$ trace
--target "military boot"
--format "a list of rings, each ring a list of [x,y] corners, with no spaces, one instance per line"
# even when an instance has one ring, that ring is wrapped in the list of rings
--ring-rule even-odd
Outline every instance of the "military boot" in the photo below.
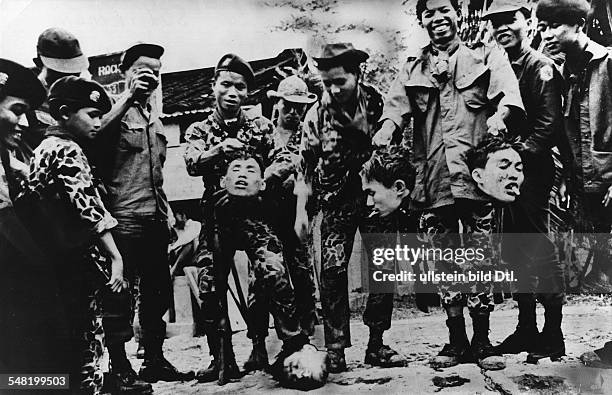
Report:
[[[518,300],[518,306],[519,310],[518,319],[518,324],[515,331],[502,341],[502,343],[495,347],[497,352],[501,354],[517,354],[526,351],[530,352],[533,351],[539,336],[536,319],[536,301],[529,295],[520,294]]]
[[[565,348],[564,337],[561,329],[562,315],[562,304],[556,304],[554,305],[545,305],[545,324],[537,342],[537,347],[528,355],[527,360],[528,363],[537,363],[539,359],[548,358],[552,361],[556,361],[565,355]]]
[[[441,351],[430,362],[431,366],[435,368],[446,368],[458,365],[460,363],[468,362],[470,359],[469,349],[470,345],[465,328],[465,320],[463,315],[455,317],[451,317],[446,320],[446,324],[449,330],[449,343],[445,345]]]
[[[265,370],[268,368],[269,364],[265,341],[265,337],[258,337],[253,340],[253,347],[250,355],[248,359],[245,363],[243,367],[245,372],[260,370]]]
[[[500,352],[497,351],[491,344],[488,336],[489,332],[489,328],[490,312],[476,312],[474,313],[470,313],[473,323],[473,337],[471,343],[471,353],[473,358],[481,368],[489,370],[497,370],[505,368],[505,361]]]

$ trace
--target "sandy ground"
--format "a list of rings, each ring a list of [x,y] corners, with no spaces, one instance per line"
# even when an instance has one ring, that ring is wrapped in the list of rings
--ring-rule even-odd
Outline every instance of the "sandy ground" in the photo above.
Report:
[[[409,367],[388,369],[372,368],[362,362],[368,335],[367,329],[358,318],[352,320],[351,326],[353,345],[346,353],[349,370],[341,374],[331,374],[327,385],[313,393],[404,393],[413,394],[436,393],[486,394],[490,393],[513,394],[525,393],[544,394],[569,394],[582,393],[605,394],[612,393],[612,370],[593,369],[582,366],[578,358],[582,352],[601,346],[612,332],[612,306],[609,299],[590,297],[571,301],[564,309],[563,328],[566,340],[567,357],[557,363],[542,359],[538,365],[525,364],[526,353],[507,356],[507,369],[499,371],[484,371],[474,364],[466,364],[443,370],[435,370],[429,367],[428,360],[447,342],[447,333],[444,323],[444,316],[440,309],[428,314],[417,313],[410,307],[398,309],[401,316],[410,318],[394,320],[391,330],[385,334],[385,342],[405,355],[410,362]],[[195,381],[180,383],[160,382],[153,385],[156,394],[245,393],[294,393],[280,387],[266,373],[257,372],[221,387],[214,383],[200,384]],[[198,369],[208,365],[209,357],[205,338],[197,338],[181,335],[167,340],[164,347],[167,358],[180,369]],[[491,322],[491,340],[495,344],[512,332],[516,324],[517,311],[512,301],[506,301],[493,312]],[[250,351],[250,344],[243,331],[234,335],[235,350],[239,366],[246,360]],[[272,330],[268,340],[269,354],[271,361],[280,348],[280,344]],[[313,340],[314,345],[323,346],[323,327],[319,326]],[[543,323],[543,310],[539,308],[538,313],[540,328]],[[141,360],[132,359],[135,368],[139,367]],[[131,342],[129,351],[133,354],[136,346]]]

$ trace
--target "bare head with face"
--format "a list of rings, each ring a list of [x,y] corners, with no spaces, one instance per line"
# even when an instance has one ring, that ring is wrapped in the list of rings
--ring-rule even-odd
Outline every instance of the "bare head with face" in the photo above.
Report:
[[[492,198],[500,202],[507,203],[515,201],[520,194],[520,188],[524,180],[523,167],[522,159],[517,150],[514,149],[511,143],[499,137],[491,136],[487,135],[477,146],[470,149],[466,155],[466,161],[471,174],[472,178],[480,190]]]
[[[538,30],[547,49],[551,54],[562,53],[571,56],[575,55],[581,52],[587,40],[587,36],[583,31],[590,8],[589,3],[585,0],[540,0],[537,5],[536,11],[536,15],[538,19]]]
[[[432,43],[438,46],[443,46],[448,44],[457,38],[458,24],[458,20],[459,16],[458,12],[459,8],[457,0],[418,0],[416,6],[416,12],[418,20],[422,27],[426,29]]]
[[[230,196],[239,197],[252,197],[256,196],[265,189],[265,182],[263,176],[263,165],[260,158],[254,154],[245,150],[241,150],[234,154],[230,160],[225,176],[221,180],[221,187],[225,189]]]
[[[363,164],[361,173],[362,187],[368,198],[368,205],[373,207],[373,211],[378,215],[382,217],[386,217],[396,211],[405,199],[409,196],[414,187],[415,181],[415,170],[409,161],[408,151],[400,147],[390,147],[375,152],[369,160]]]

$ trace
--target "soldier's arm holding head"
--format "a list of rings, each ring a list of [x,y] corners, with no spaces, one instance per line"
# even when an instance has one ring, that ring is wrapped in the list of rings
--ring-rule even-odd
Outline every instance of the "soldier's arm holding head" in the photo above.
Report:
[[[192,176],[201,176],[212,169],[210,168],[218,158],[225,153],[229,153],[242,148],[245,145],[235,138],[229,138],[212,146],[208,140],[208,131],[203,122],[196,122],[188,127],[185,133],[185,137],[187,144],[184,154],[184,158],[188,174]]]
[[[408,70],[409,64],[406,63],[391,86],[388,93],[385,98],[383,112],[379,122],[380,128],[374,136],[372,140],[373,145],[378,146],[384,146],[390,143],[394,134],[403,129],[405,124],[412,112],[410,101],[406,93],[404,82],[408,75]]]
[[[319,159],[318,152],[320,152],[320,140],[317,128],[318,120],[317,104],[314,104],[307,113],[305,117],[300,146],[300,151],[302,157],[298,165],[294,193],[297,197],[296,210],[296,219],[294,229],[299,238],[303,238],[307,232],[309,222],[306,207],[309,199],[312,194],[312,179]]]
[[[502,50],[495,47],[483,47],[480,48],[485,52],[485,61],[490,70],[490,76],[489,85],[487,91],[487,99],[493,102],[497,102],[497,110],[487,121],[488,133],[495,135],[500,133],[505,134],[507,130],[507,125],[517,125],[524,116],[524,106],[522,102],[518,81],[508,60]]]

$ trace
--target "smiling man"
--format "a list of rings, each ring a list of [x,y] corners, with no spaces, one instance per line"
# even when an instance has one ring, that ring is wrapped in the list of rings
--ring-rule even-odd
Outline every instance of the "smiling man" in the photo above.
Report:
[[[511,262],[521,274],[519,279],[523,293],[513,294],[519,305],[519,323],[515,331],[498,346],[499,352],[516,354],[526,350],[541,357],[548,356],[555,358],[564,354],[565,350],[561,328],[561,308],[564,298],[564,273],[554,243],[548,236],[548,202],[554,179],[555,170],[551,148],[567,138],[563,131],[561,98],[562,94],[562,78],[551,60],[530,47],[527,35],[532,15],[525,2],[518,0],[495,0],[483,18],[491,21],[495,40],[505,49],[517,78],[527,117],[519,130],[521,143],[518,147],[522,152],[525,163],[525,179],[519,200],[505,212],[504,229],[506,233],[529,233],[539,241],[538,246],[528,258],[514,254],[518,261]],[[536,319],[536,308],[535,288],[544,291],[538,296],[546,309],[544,331],[539,335]]]
[[[586,0],[540,0],[537,5],[538,29],[547,48],[552,52],[561,52],[565,54],[565,62],[562,73],[565,80],[563,119],[574,157],[575,179],[575,193],[578,203],[577,217],[580,218],[577,231],[602,235],[596,240],[594,251],[593,269],[590,277],[596,280],[605,271],[610,272],[610,260],[609,237],[612,221],[612,141],[612,95],[612,51],[589,39],[584,30],[590,6]],[[612,368],[612,342],[607,342],[604,347],[581,357],[586,364],[603,367]]]
[[[444,243],[457,243],[460,221],[465,232],[484,236],[474,240],[487,244],[487,236],[493,232],[493,207],[478,191],[472,180],[465,158],[466,151],[475,145],[486,133],[497,134],[504,133],[524,113],[519,88],[509,63],[501,51],[481,44],[469,49],[457,36],[458,4],[453,0],[419,0],[416,5],[417,18],[430,37],[430,43],[409,57],[387,95],[380,128],[373,140],[375,144],[385,144],[412,119],[414,124],[414,163],[417,175],[411,202],[412,207],[423,211],[419,224],[419,233],[431,236],[434,243],[439,243],[437,235],[446,235]],[[498,354],[493,348],[488,338],[490,313],[493,308],[491,286],[482,283],[482,289],[469,295],[454,289],[441,288],[451,342],[431,362],[440,367],[453,366],[474,356],[479,361]],[[467,303],[472,318],[474,331],[471,347],[466,335],[463,308]],[[491,264],[489,259],[482,264]]]

